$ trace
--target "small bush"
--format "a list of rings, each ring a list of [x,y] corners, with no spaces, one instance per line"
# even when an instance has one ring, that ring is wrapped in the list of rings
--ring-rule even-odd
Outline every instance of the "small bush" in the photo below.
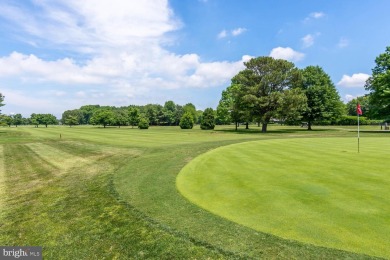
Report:
[[[194,120],[192,114],[188,112],[187,112],[182,115],[184,116],[182,116],[179,124],[181,129],[192,129],[194,124]]]
[[[149,127],[149,121],[148,119],[143,117],[143,118],[140,119],[138,124],[138,128],[141,129],[148,129]]]
[[[211,108],[207,108],[203,113],[202,117],[201,118],[201,122],[200,126],[202,130],[211,130],[215,128],[215,117],[214,110]]]

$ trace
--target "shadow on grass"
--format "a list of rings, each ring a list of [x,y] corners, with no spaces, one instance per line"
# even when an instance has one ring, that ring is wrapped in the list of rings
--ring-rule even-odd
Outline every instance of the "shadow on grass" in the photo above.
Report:
[[[263,133],[260,128],[254,129],[255,128],[245,129],[242,128],[237,130],[233,129],[221,129],[213,130],[217,132],[222,132],[240,134],[283,134],[300,133],[304,134],[305,133],[309,133],[318,132],[316,133],[323,132],[327,132],[338,131],[335,129],[316,129],[310,130],[310,131],[305,128],[299,129],[300,128],[292,129],[277,129],[267,130],[267,132]]]
[[[390,131],[386,130],[360,130],[360,134],[361,133],[367,134],[365,133],[371,134],[369,133],[376,134],[390,134]],[[355,130],[352,130],[348,132],[352,132],[356,133],[359,131]]]

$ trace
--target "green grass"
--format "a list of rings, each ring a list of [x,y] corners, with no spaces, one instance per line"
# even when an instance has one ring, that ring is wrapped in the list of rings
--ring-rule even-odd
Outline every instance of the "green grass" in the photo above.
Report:
[[[331,259],[337,258],[364,259],[369,256],[285,239],[249,228],[220,217],[196,206],[181,195],[176,188],[176,176],[186,164],[199,155],[222,146],[254,140],[336,137],[346,137],[355,135],[355,128],[318,128],[310,133],[299,128],[270,126],[270,133],[260,134],[257,127],[247,131],[242,129],[237,133],[230,127],[218,128],[214,131],[202,131],[198,129],[183,131],[176,127],[153,127],[145,131],[129,128],[63,127],[34,128],[30,127],[0,128],[0,245],[42,245],[45,259],[175,259],[216,259],[249,258],[310,259],[314,258]],[[385,133],[363,132],[361,136],[389,136]],[[366,130],[374,129],[367,126]]]
[[[390,254],[390,217],[390,179],[387,159],[390,154],[390,140],[383,138],[370,138],[361,141],[361,153],[357,154],[356,138],[295,139],[258,141],[227,146],[211,151],[196,158],[181,171],[177,181],[177,185],[182,194],[196,204],[218,215],[253,229],[285,238],[326,247],[330,247],[389,258]]]

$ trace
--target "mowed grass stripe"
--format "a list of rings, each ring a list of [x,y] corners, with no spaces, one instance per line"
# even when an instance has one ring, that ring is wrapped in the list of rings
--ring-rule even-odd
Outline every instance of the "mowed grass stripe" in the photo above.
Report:
[[[318,245],[385,257],[390,257],[390,239],[388,235],[390,231],[390,178],[386,159],[390,154],[390,141],[386,138],[366,138],[361,144],[361,153],[357,154],[357,144],[354,138],[324,138],[320,139],[305,139],[271,140],[232,145],[216,149],[196,158],[183,169],[177,179],[177,185],[180,192],[192,202],[216,214],[259,231],[270,233],[281,237]]]
[[[129,209],[126,204],[118,201],[112,187],[112,178],[117,169],[133,158],[130,154],[122,153],[114,155],[109,150],[106,156],[101,156],[92,164],[79,164],[66,174],[56,176],[57,167],[55,162],[60,152],[55,149],[49,150],[46,144],[37,143],[36,145],[6,145],[5,154],[7,192],[11,194],[0,220],[1,229],[0,240],[0,245],[38,245],[43,247],[43,258],[48,259],[154,259],[163,256],[167,259],[173,259],[177,254],[186,259],[194,258],[199,259],[203,258],[220,259],[223,255],[169,234],[151,225]],[[94,171],[93,179],[83,173]],[[34,181],[39,175],[40,185]],[[85,154],[87,158],[92,158],[91,154]],[[98,150],[106,150],[106,146]],[[40,152],[44,153],[42,158]]]
[[[52,147],[48,145],[40,143],[32,143],[27,145],[28,147],[36,153],[44,160],[48,163],[54,166],[58,169],[55,173],[57,175],[63,174],[70,169],[76,166],[80,167],[80,166],[91,161],[84,157],[78,156],[74,156],[71,154]]]
[[[4,158],[3,149],[3,145],[0,145],[0,217],[1,219],[1,215],[4,211],[4,205],[6,197],[5,179],[6,178],[5,175]]]

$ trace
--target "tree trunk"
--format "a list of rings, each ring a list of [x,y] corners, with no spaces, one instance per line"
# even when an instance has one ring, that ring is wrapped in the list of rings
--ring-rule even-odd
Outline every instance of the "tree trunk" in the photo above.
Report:
[[[237,121],[236,123],[235,121],[235,131],[237,131],[238,125]]]
[[[262,131],[263,133],[267,132],[267,123],[263,123],[262,126]]]
[[[244,129],[249,129],[249,124],[250,123],[246,122],[246,128]]]
[[[312,122],[311,121],[308,121],[308,130],[310,131],[313,129],[311,128]]]

